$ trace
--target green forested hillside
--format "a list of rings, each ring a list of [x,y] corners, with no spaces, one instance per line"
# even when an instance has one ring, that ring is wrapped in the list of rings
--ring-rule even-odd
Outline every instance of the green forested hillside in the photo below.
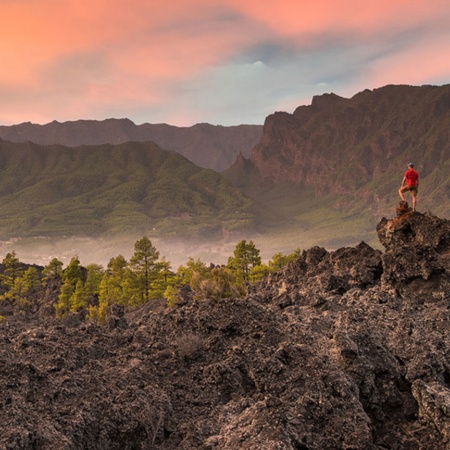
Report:
[[[162,150],[155,144],[149,142],[69,148],[61,146],[43,146],[28,142],[20,144],[0,141],[0,238],[5,239],[20,236],[61,236],[74,235],[93,236],[128,233],[149,233],[160,236],[174,235],[203,236],[212,235],[219,236],[225,230],[244,229],[253,226],[252,203],[217,173],[208,169],[201,169],[177,153]]]

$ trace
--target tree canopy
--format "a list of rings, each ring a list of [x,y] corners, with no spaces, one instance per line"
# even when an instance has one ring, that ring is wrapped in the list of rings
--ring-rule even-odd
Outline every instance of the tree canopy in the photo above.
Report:
[[[153,299],[166,297],[168,305],[176,305],[181,289],[189,289],[196,300],[218,299],[245,295],[249,284],[256,283],[271,272],[278,270],[300,255],[298,250],[289,255],[275,254],[268,264],[262,264],[260,251],[252,241],[241,240],[236,246],[226,265],[207,264],[199,259],[189,257],[185,265],[179,266],[176,272],[172,271],[170,262],[163,257],[147,236],[135,241],[133,254],[129,260],[121,255],[111,258],[106,268],[98,264],[90,264],[83,268],[78,257],[74,256],[65,268],[60,260],[54,258],[43,268],[31,266],[21,263],[14,251],[7,254],[4,259],[0,276],[0,301],[7,300],[23,309],[36,306],[45,289],[58,293],[54,304],[56,315],[62,317],[69,313],[86,310],[90,318],[101,323],[105,323],[112,305],[118,304],[126,308],[136,306]]]

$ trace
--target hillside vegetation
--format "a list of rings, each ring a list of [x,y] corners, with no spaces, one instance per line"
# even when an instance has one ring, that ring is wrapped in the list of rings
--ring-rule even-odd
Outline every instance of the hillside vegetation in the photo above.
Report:
[[[254,216],[251,210],[251,202],[219,174],[209,169],[202,169],[176,153],[162,150],[154,143],[129,143],[118,145],[85,146],[76,148],[69,148],[61,146],[43,146],[32,143],[11,143],[0,140],[0,238],[7,239],[12,237],[81,235],[86,236],[112,235],[132,232],[162,236],[221,236],[222,232],[244,229],[253,226]]]

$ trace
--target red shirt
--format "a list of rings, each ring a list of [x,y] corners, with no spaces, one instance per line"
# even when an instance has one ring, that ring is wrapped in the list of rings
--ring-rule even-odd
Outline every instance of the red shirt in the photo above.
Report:
[[[406,185],[409,186],[417,186],[417,184],[419,176],[418,172],[413,169],[410,169],[405,172],[404,176],[406,179]]]

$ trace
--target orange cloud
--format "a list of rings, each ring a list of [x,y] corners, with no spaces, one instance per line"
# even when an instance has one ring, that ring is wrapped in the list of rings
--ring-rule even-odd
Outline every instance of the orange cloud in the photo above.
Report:
[[[296,0],[273,1],[247,0],[243,2],[236,0],[231,0],[235,8],[250,17],[263,23],[276,33],[285,36],[304,36],[315,35],[319,33],[356,32],[364,35],[393,27],[412,25],[439,16],[442,10],[448,12],[448,0],[430,0],[425,2],[421,0],[379,0],[375,2],[368,2],[364,0],[317,0],[313,2],[300,2]]]
[[[225,25],[214,28],[208,25],[209,14],[215,14],[208,1],[147,1],[92,0],[87,8],[85,2],[69,0],[57,2],[50,0],[41,1],[27,0],[20,2],[8,2],[0,4],[0,25],[2,29],[2,68],[0,72],[0,82],[13,84],[32,83],[38,73],[65,55],[100,51],[109,58],[114,70],[119,70],[123,77],[144,75],[153,80],[162,77],[183,78],[210,64],[225,58],[239,46],[249,40],[238,29]]]
[[[450,35],[440,33],[436,29],[436,33],[429,36],[412,47],[406,49],[400,53],[386,56],[373,67],[372,72],[368,81],[374,86],[379,87],[388,84],[409,84],[413,85],[430,84],[437,84],[448,83],[450,80],[450,60],[449,56],[450,42]]]
[[[0,5],[0,101],[0,123],[33,120],[65,120],[83,117],[141,114],[145,110],[170,112],[170,117],[183,118],[207,113],[207,107],[220,108],[220,90],[241,99],[248,93],[237,90],[243,76],[249,85],[245,69],[232,72],[241,54],[250,60],[254,48],[263,53],[265,46],[285,50],[288,56],[304,55],[302,61],[280,60],[274,74],[264,70],[251,72],[262,95],[279,82],[284,97],[273,101],[267,109],[308,97],[310,91],[299,92],[291,86],[322,86],[323,78],[340,78],[341,48],[355,48],[355,73],[348,81],[348,89],[355,91],[358,80],[370,83],[396,83],[445,79],[450,73],[448,66],[448,23],[450,12],[449,0],[405,0],[369,2],[358,0],[319,0],[307,3],[296,0],[173,0],[169,3],[165,0],[92,0],[88,3],[82,0],[1,0]],[[210,106],[207,93],[200,93],[203,78],[211,76],[219,77],[211,85],[217,103]],[[332,61],[322,66],[331,73],[318,77],[317,62],[314,51]],[[399,36],[412,32],[411,41],[398,42]],[[220,77],[225,73],[229,86],[222,86]],[[204,103],[201,113],[196,111],[200,97]],[[429,64],[418,67],[417,62],[427,59]],[[184,110],[175,110],[176,103],[184,104]],[[310,74],[306,74],[309,63],[312,68]],[[345,65],[350,57],[347,51]],[[246,108],[253,108],[250,101]]]

